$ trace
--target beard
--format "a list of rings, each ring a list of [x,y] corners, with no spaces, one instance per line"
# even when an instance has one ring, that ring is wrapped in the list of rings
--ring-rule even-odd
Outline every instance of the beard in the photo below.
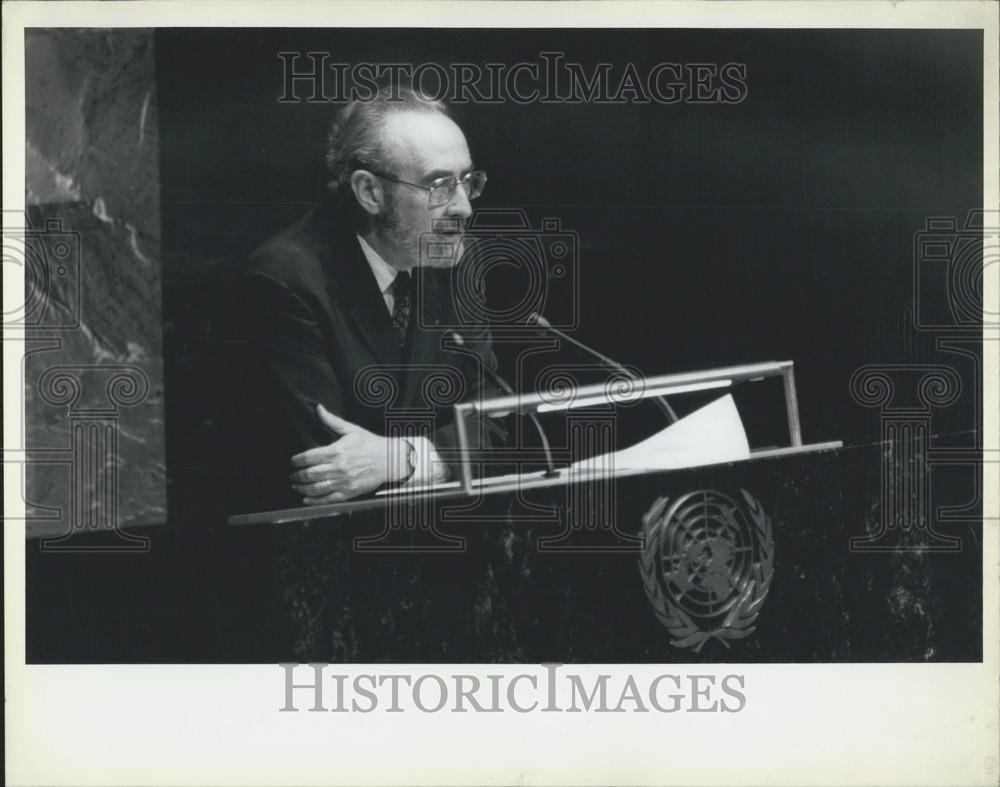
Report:
[[[439,219],[447,228],[436,232],[432,231],[434,226],[416,227],[404,221],[394,191],[387,193],[386,212],[375,216],[376,227],[398,251],[401,257],[414,265],[441,268],[449,268],[457,264],[464,250],[463,240],[465,220],[461,218]]]

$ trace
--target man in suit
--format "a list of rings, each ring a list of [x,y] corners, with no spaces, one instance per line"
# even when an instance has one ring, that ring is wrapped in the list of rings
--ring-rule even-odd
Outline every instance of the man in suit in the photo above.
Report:
[[[259,323],[256,346],[266,387],[259,412],[272,436],[274,469],[292,462],[286,477],[289,503],[311,505],[342,501],[394,485],[444,481],[452,474],[456,438],[449,404],[478,392],[483,364],[497,367],[487,330],[463,331],[464,348],[449,342],[445,326],[458,324],[450,269],[421,266],[422,249],[436,248],[435,263],[441,264],[441,248],[457,263],[472,200],[482,194],[486,174],[475,170],[464,135],[442,105],[398,88],[402,98],[397,103],[386,90],[372,101],[349,104],[333,126],[327,158],[335,201],[325,204],[254,252],[243,274],[244,290]],[[386,435],[387,416],[408,411],[435,411],[433,432],[409,437]],[[465,395],[433,401],[435,374],[441,386]],[[406,419],[390,418],[396,428]]]
[[[488,329],[463,329],[461,347],[451,342],[446,327],[460,324],[450,267],[428,267],[423,251],[433,247],[435,264],[458,262],[472,201],[482,193],[486,174],[476,170],[464,135],[444,106],[398,86],[381,91],[373,100],[348,104],[331,127],[327,157],[333,199],[263,245],[251,257],[242,274],[242,306],[248,327],[250,376],[243,382],[253,403],[247,447],[257,454],[256,476],[242,478],[243,500],[256,491],[256,509],[339,502],[392,487],[445,481],[454,475],[457,443],[452,404],[495,392],[482,390],[482,365],[497,367]],[[474,607],[497,594],[482,583],[493,575],[488,564],[460,555],[433,558],[427,554],[358,555],[349,543],[366,525],[355,517],[347,529],[339,522],[285,528],[277,540],[278,575],[274,581],[291,644],[274,655],[304,659],[339,660],[444,658],[449,632],[441,630],[444,617],[462,617],[454,601],[463,600],[466,619],[454,622],[456,639],[491,622],[474,618]],[[504,436],[494,420],[469,428],[476,450],[486,450]],[[426,538],[427,522],[415,530]]]

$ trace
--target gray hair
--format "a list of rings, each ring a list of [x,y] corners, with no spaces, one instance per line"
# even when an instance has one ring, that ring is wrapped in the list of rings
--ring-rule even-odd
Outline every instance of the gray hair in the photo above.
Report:
[[[326,157],[326,162],[330,177],[327,186],[333,194],[347,197],[350,193],[350,176],[358,168],[370,168],[384,171],[393,165],[385,148],[383,132],[385,121],[391,115],[405,111],[424,112],[438,112],[450,118],[451,114],[442,102],[427,97],[409,87],[395,85],[382,87],[369,100],[355,100],[346,105],[338,114],[329,130]]]

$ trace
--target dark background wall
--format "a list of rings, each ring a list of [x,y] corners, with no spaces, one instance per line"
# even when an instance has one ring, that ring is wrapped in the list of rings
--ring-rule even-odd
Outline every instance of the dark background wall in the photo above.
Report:
[[[932,215],[964,216],[981,205],[981,36],[966,31],[422,30],[169,30],[155,33],[161,128],[162,202],[168,396],[168,454],[185,466],[200,414],[186,411],[188,402],[205,406],[215,365],[197,366],[202,317],[214,308],[199,283],[226,276],[244,255],[325,196],[323,156],[326,127],[339,103],[277,101],[285,91],[280,51],[328,52],[329,62],[488,63],[539,62],[542,51],[560,51],[589,70],[606,61],[617,75],[631,61],[643,75],[659,62],[746,63],[747,98],[739,104],[487,104],[456,107],[476,161],[491,177],[480,207],[524,209],[534,228],[551,216],[580,237],[578,337],[650,374],[776,359],[795,360],[806,440],[844,439],[848,444],[878,440],[878,414],[853,402],[848,385],[853,370],[868,363],[947,363],[971,383],[974,369],[969,359],[935,350],[935,337],[912,329],[915,235]],[[974,411],[967,399],[935,414],[936,431],[972,430]],[[568,300],[567,284],[550,282],[552,311]],[[495,299],[524,282],[498,280],[490,284]],[[518,347],[502,347],[509,364]]]

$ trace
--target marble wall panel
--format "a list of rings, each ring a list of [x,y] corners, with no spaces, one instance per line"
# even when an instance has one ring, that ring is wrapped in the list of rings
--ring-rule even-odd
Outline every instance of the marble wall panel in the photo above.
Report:
[[[31,460],[27,467],[28,535],[56,536],[86,530],[162,523],[167,519],[162,355],[158,127],[152,31],[145,30],[33,30],[26,33],[26,199],[30,229],[25,233],[27,353],[24,366],[27,446]]]

